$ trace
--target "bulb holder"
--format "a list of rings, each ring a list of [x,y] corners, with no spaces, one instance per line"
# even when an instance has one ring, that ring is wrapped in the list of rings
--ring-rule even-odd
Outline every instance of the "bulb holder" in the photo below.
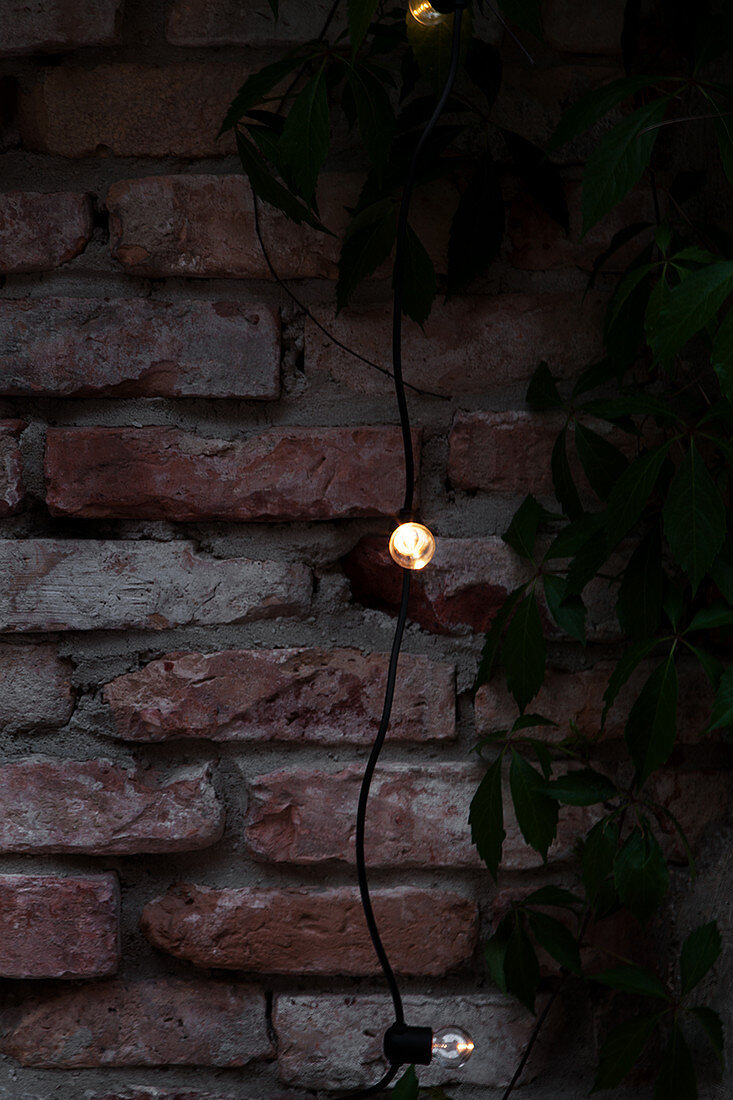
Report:
[[[390,1065],[430,1064],[432,1056],[433,1029],[429,1027],[418,1027],[395,1023],[385,1032],[383,1045],[385,1055]]]

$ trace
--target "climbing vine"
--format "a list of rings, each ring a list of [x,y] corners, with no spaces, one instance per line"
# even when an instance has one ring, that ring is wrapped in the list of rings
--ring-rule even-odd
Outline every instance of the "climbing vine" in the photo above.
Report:
[[[523,840],[545,860],[567,808],[585,807],[590,827],[578,841],[576,886],[547,885],[511,902],[485,946],[486,964],[495,983],[535,1012],[541,983],[539,948],[558,964],[530,1048],[560,989],[571,981],[616,992],[623,1018],[604,1038],[593,1088],[598,1091],[620,1085],[646,1051],[662,1043],[654,1100],[694,1100],[697,1069],[687,1040],[697,1029],[723,1064],[723,1024],[696,992],[722,949],[713,914],[685,939],[672,977],[622,957],[606,969],[588,973],[582,958],[603,921],[624,910],[646,929],[661,911],[671,884],[663,837],[673,831],[695,869],[683,828],[655,793],[654,776],[676,749],[680,661],[694,662],[713,699],[706,731],[725,751],[733,723],[733,533],[730,516],[733,463],[733,241],[714,215],[714,200],[733,180],[733,86],[717,78],[720,61],[733,45],[732,17],[684,0],[661,0],[644,15],[637,0],[628,0],[621,46],[626,75],[589,93],[566,112],[546,150],[491,121],[502,80],[501,56],[479,33],[483,4],[466,21],[460,77],[421,162],[418,186],[450,179],[461,195],[450,223],[447,273],[441,280],[414,228],[409,231],[401,290],[404,313],[422,325],[438,292],[458,292],[490,268],[505,235],[502,172],[512,170],[565,233],[569,222],[563,182],[551,156],[591,129],[598,136],[583,170],[582,230],[585,235],[635,188],[649,187],[654,218],[625,226],[595,262],[590,284],[608,280],[607,264],[632,254],[609,299],[604,328],[604,355],[569,382],[560,382],[545,363],[538,364],[525,397],[529,408],[562,420],[550,463],[557,509],[526,497],[502,537],[527,567],[525,582],[510,593],[486,634],[475,689],[502,673],[518,710],[513,726],[484,738],[474,749],[487,766],[470,808],[471,837],[494,880],[500,874],[503,842],[506,780]],[[248,78],[229,109],[221,130],[235,130],[239,158],[257,199],[324,234],[317,189],[334,128],[359,133],[366,175],[341,243],[336,303],[340,310],[393,253],[400,194],[410,158],[444,81],[450,51],[451,21],[425,28],[399,8],[374,0],[335,1],[316,37]],[[620,639],[595,729],[561,728],[540,712],[549,637],[584,647],[593,636],[592,599],[599,590],[612,593]],[[541,36],[539,3],[532,0],[502,0],[497,13],[525,51]],[[620,762],[599,750],[622,696],[625,755]],[[679,148],[703,130],[710,164],[677,164]],[[397,1086],[404,1100],[417,1092],[417,1079],[408,1073]],[[528,1049],[505,1095],[519,1082]]]

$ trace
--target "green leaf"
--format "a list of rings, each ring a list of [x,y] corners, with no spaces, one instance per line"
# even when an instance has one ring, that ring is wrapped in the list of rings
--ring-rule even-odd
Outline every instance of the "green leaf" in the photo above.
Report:
[[[572,910],[582,904],[581,899],[566,889],[561,887],[550,884],[539,888],[528,895],[524,900],[524,905],[550,906],[570,909]]]
[[[324,62],[296,98],[287,117],[279,145],[280,152],[307,204],[313,204],[318,177],[327,155],[329,143],[329,117]]]
[[[521,585],[510,593],[493,619],[490,629],[486,634],[483,648],[474,686],[474,692],[480,686],[491,678],[501,642],[504,629],[516,605],[523,595],[527,586]]]
[[[682,948],[680,961],[681,983],[681,991],[684,996],[703,979],[719,957],[722,947],[721,937],[716,922],[712,921],[694,930],[687,937]]]
[[[652,285],[651,272],[654,268],[649,262],[653,248],[649,245],[639,256],[634,267],[629,270],[617,287],[609,303],[604,326],[604,339],[609,358],[620,374],[632,367],[639,353],[640,346],[645,336],[645,322],[647,305]]]
[[[607,714],[621,689],[641,662],[650,654],[657,644],[657,639],[645,639],[635,643],[628,648],[617,663],[609,679],[608,685],[604,694],[604,706],[600,724],[605,725]]]
[[[496,879],[502,851],[503,841],[506,835],[503,824],[503,805],[501,771],[503,757],[499,757],[489,768],[478,787],[470,806],[469,819],[472,840],[494,879]]]
[[[613,862],[618,848],[619,829],[615,821],[605,818],[593,826],[584,841],[581,854],[581,871],[583,883],[589,903],[595,905],[613,870]]]
[[[725,670],[722,674],[715,698],[709,723],[707,729],[712,730],[724,727],[733,726],[733,667]]]
[[[594,538],[603,527],[602,517],[597,514],[585,514],[572,521],[556,537],[551,544],[545,556],[546,561],[562,558],[567,558],[575,555]]]
[[[552,798],[565,805],[587,806],[605,802],[613,798],[617,793],[616,786],[604,775],[590,768],[568,773],[548,783],[545,788],[546,793]]]
[[[733,131],[730,118],[718,117],[714,119],[714,124],[720,157],[724,172],[729,183],[733,185]]]
[[[568,459],[566,446],[567,428],[563,428],[556,440],[551,455],[551,469],[554,489],[556,497],[566,515],[571,519],[578,517],[582,512],[582,507],[572,475]]]
[[[568,569],[566,580],[566,603],[570,596],[580,594],[588,583],[596,576],[609,554],[608,542],[604,531],[600,530],[589,540],[581,548],[575,556]]]
[[[662,610],[664,579],[662,568],[662,552],[660,534],[655,528],[635,549],[626,568],[619,590],[616,607],[618,619],[622,630],[632,638],[647,638],[657,631]]]
[[[717,691],[724,669],[724,667],[717,657],[704,650],[692,645],[687,639],[685,643],[701,665],[712,687]]]
[[[724,503],[693,441],[691,441],[688,451],[671,482],[663,512],[665,534],[674,557],[690,579],[694,593],[715,560],[724,542],[726,529],[726,512]]]
[[[529,915],[529,921],[530,927],[538,943],[563,967],[576,974],[581,973],[581,965],[578,944],[575,938],[565,925],[556,919],[543,913],[532,911]]]
[[[531,494],[526,497],[513,517],[509,527],[502,536],[503,541],[509,545],[518,555],[533,561],[536,538],[539,525],[545,517],[545,511]]]
[[[524,30],[538,38],[542,38],[541,7],[540,0],[498,0],[499,7],[508,20]]]
[[[507,988],[504,968],[507,949],[514,917],[510,916],[501,921],[496,931],[487,941],[484,952],[491,977],[502,993],[507,993]]]
[[[465,68],[469,77],[485,95],[489,107],[493,106],[500,90],[502,78],[502,60],[499,52],[492,44],[473,38],[466,56]]]
[[[567,586],[565,578],[552,574],[543,574],[543,584],[546,603],[552,617],[560,628],[584,645],[586,641],[585,623],[586,609],[580,596],[576,595],[567,596]]]
[[[583,407],[584,411],[599,418],[615,422],[635,415],[644,416],[652,416],[663,424],[677,422],[679,418],[664,399],[641,393],[633,393],[614,399],[604,399],[587,402]]]
[[[446,83],[450,68],[452,52],[453,26],[453,17],[449,16],[445,21],[428,26],[421,24],[408,13],[407,18],[407,37],[418,66],[426,80],[437,93],[441,93]],[[463,17],[461,31],[461,61],[462,63],[471,41],[471,25],[470,10],[465,10]]]
[[[522,922],[518,918],[508,940],[504,962],[504,972],[507,991],[517,997],[530,1011],[534,1012],[534,1005],[540,976],[538,960],[534,949]]]
[[[656,999],[668,1000],[668,994],[658,977],[650,971],[634,965],[626,965],[606,970],[592,975],[592,980],[611,988],[634,995],[649,997]]]
[[[382,82],[365,65],[355,65],[349,70],[348,85],[352,95],[361,137],[368,155],[374,165],[382,166],[388,157],[395,126],[395,118],[389,96]]]
[[[648,76],[634,76],[614,81],[588,93],[566,111],[548,145],[551,151],[559,148],[573,138],[587,130],[606,115],[610,110],[639,91],[656,82],[659,78]]]
[[[733,289],[733,262],[720,262],[706,266],[688,275],[681,284],[673,289],[650,341],[655,360],[663,364],[670,363],[688,340],[713,320]]]
[[[419,1093],[419,1084],[414,1065],[411,1065],[399,1079],[391,1091],[391,1096],[396,1100],[417,1100]]]
[[[712,353],[712,364],[717,375],[722,393],[730,405],[733,405],[733,309],[725,315],[713,340]]]
[[[348,26],[352,50],[352,54],[356,53],[362,43],[376,12],[379,0],[347,0]]]
[[[664,97],[653,101],[626,117],[600,139],[587,159],[583,180],[582,204],[583,220],[583,235],[617,204],[638,181],[649,163],[658,132],[657,128],[664,118],[669,100]]]
[[[695,1017],[703,1028],[709,1039],[718,1058],[722,1069],[723,1063],[724,1035],[722,1022],[719,1015],[713,1010],[706,1006],[695,1006],[689,1009],[689,1013]]]
[[[450,227],[448,250],[447,293],[452,294],[485,272],[499,252],[504,234],[505,220],[504,204],[499,174],[492,157],[487,152],[478,162],[474,173],[460,199]]]
[[[667,892],[669,884],[669,872],[662,852],[646,820],[643,829],[636,825],[616,855],[614,861],[614,883],[622,903],[642,924],[646,924],[657,909]],[[640,992],[644,990],[630,990]]]
[[[631,709],[625,728],[625,739],[636,768],[636,781],[641,787],[651,774],[666,762],[674,746],[676,734],[678,683],[673,651],[669,656],[655,668],[645,683]]]
[[[418,324],[422,326],[429,315],[436,295],[436,278],[434,266],[428,254],[413,229],[408,225],[404,243],[401,273],[399,280],[400,301],[403,312]]]
[[[296,224],[306,223],[317,229],[328,232],[309,210],[288,190],[273,177],[259,151],[253,143],[244,137],[241,132],[237,132],[236,138],[239,157],[243,168],[257,197],[280,210]]]
[[[634,1018],[625,1022],[611,1030],[604,1040],[599,1053],[599,1063],[592,1092],[617,1087],[636,1064],[661,1017],[660,1012]]]
[[[558,168],[550,162],[545,151],[518,134],[502,129],[502,133],[512,160],[530,193],[545,211],[565,232],[569,233],[569,216],[563,180]]]
[[[711,570],[711,578],[729,604],[733,604],[733,548],[730,543],[726,543],[719,554]]]
[[[385,199],[363,210],[354,217],[344,237],[339,263],[339,276],[336,289],[337,297],[337,311],[345,307],[350,300],[358,284],[373,273],[390,256],[396,235],[396,208],[393,199]]]
[[[655,1085],[654,1100],[697,1100],[698,1094],[695,1071],[690,1052],[678,1024],[675,1022],[669,1044],[661,1060],[661,1069]]]
[[[312,44],[302,47],[271,64],[266,66],[248,78],[237,93],[230,106],[220,130],[219,135],[233,128],[250,109],[260,103],[286,77],[302,66],[309,57],[316,56]]]
[[[670,446],[670,440],[644,453],[632,463],[617,481],[609,497],[606,523],[609,539],[615,544],[620,542],[640,517],[655,485]]]
[[[733,608],[728,603],[718,600],[711,605],[698,611],[687,628],[687,632],[715,629],[721,627],[733,625]]]
[[[557,389],[555,381],[546,362],[541,361],[535,370],[530,381],[526,396],[526,404],[535,411],[544,411],[562,406],[563,402]]]
[[[546,649],[536,596],[531,591],[520,603],[507,627],[502,650],[502,659],[506,672],[507,686],[522,712],[538,692],[544,680]]]
[[[546,787],[544,778],[521,756],[513,749],[510,770],[510,787],[517,820],[524,839],[530,846],[540,853],[546,862],[547,851],[556,836],[558,817],[558,807],[556,802],[545,793]]]
[[[602,436],[576,420],[575,427],[575,442],[577,453],[586,476],[591,487],[601,500],[607,500],[616,482],[628,467],[628,461],[619,449]]]
[[[539,714],[522,714],[514,722],[511,729],[512,733],[520,731],[527,728],[532,728],[540,726],[549,727],[556,727],[558,723]]]

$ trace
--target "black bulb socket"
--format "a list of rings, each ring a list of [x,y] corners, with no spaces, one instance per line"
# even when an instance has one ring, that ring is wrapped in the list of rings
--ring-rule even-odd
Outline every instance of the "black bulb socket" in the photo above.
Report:
[[[432,1041],[433,1033],[432,1028],[418,1027],[395,1023],[386,1032],[384,1036],[384,1054],[391,1065],[430,1064],[432,1057]]]

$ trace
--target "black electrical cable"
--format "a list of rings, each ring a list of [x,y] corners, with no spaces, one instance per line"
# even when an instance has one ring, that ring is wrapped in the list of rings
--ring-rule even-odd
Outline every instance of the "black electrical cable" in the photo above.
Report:
[[[410,516],[413,507],[415,474],[411,431],[402,372],[402,305],[401,286],[410,202],[416,179],[419,158],[444,108],[456,76],[459,62],[462,16],[466,0],[457,0],[453,20],[452,51],[449,72],[437,105],[413,153],[403,191],[398,220],[394,272],[392,344],[393,375],[403,440],[405,464],[405,489],[403,516]],[[410,571],[404,568],[401,600],[389,663],[383,710],[378,731],[366,766],[360,790],[356,823],[356,869],[362,904],[370,937],[393,1001],[395,1024],[404,1025],[404,1010],[397,981],[379,933],[370,898],[364,846],[367,805],[372,778],[387,734],[394,694],[398,659],[407,615],[410,590]],[[399,1064],[392,1063],[382,1080],[370,1087],[347,1095],[349,1100],[360,1100],[381,1091],[393,1080],[399,1069]]]

